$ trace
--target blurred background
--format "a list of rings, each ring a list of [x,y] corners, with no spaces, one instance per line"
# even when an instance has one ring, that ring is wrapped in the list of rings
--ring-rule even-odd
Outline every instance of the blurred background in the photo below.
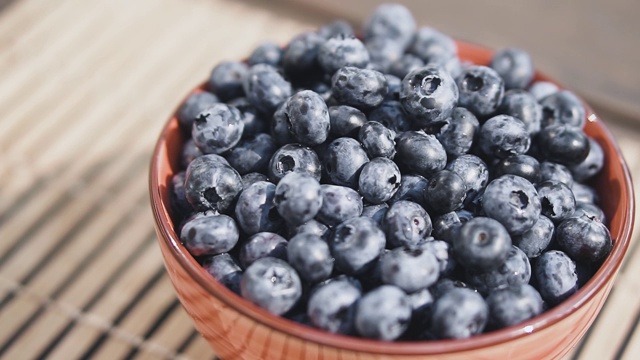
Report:
[[[212,67],[220,61],[242,59],[260,42],[268,40],[286,44],[293,36],[337,17],[350,20],[357,28],[380,1],[294,0],[260,1],[244,0],[0,0],[0,359],[53,359],[207,359],[215,357],[182,309],[167,278],[155,238],[148,196],[147,174],[151,151],[164,123],[192,87],[206,79]],[[451,35],[494,48],[514,45],[529,51],[539,68],[587,99],[613,132],[635,177],[640,176],[640,46],[639,0],[435,1],[401,1],[413,11],[419,25],[429,25]],[[640,349],[640,250],[635,241],[602,314],[571,357],[577,359],[637,359]]]

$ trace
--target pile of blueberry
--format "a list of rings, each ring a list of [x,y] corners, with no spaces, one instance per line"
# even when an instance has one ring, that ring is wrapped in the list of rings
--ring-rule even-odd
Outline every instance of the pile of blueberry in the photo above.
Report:
[[[272,313],[334,333],[386,340],[420,340],[468,337],[526,321],[569,297],[594,274],[613,246],[595,190],[585,184],[604,166],[603,148],[584,134],[585,108],[574,94],[547,82],[534,82],[534,67],[528,53],[512,47],[496,51],[488,67],[460,61],[455,40],[429,27],[418,28],[409,10],[398,4],[383,4],[373,12],[357,38],[350,24],[339,20],[293,38],[284,48],[270,42],[258,46],[245,62],[229,61],[216,65],[203,91],[194,92],[178,110],[178,120],[188,137],[180,156],[184,170],[173,177],[172,210],[181,242],[213,277],[236,293]]]

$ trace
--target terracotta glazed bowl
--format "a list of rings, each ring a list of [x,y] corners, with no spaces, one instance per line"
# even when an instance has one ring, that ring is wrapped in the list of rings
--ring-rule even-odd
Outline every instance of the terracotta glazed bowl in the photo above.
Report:
[[[172,175],[179,171],[179,159],[184,138],[175,115],[168,120],[157,142],[150,165],[150,196],[157,234],[167,271],[183,306],[194,321],[196,327],[222,359],[385,359],[546,359],[561,358],[577,344],[600,311],[610,291],[630,242],[634,216],[634,195],[629,171],[619,148],[601,120],[587,107],[586,133],[601,145],[606,157],[606,164],[592,184],[598,190],[614,243],[613,250],[596,274],[575,294],[550,310],[522,324],[467,339],[414,342],[385,342],[331,334],[320,330],[304,326],[272,314],[235,294],[219,283],[200,266],[181,243],[175,231],[170,212],[170,187]],[[459,58],[478,64],[488,64],[492,54],[490,50],[459,41]],[[537,80],[551,80],[538,72]]]

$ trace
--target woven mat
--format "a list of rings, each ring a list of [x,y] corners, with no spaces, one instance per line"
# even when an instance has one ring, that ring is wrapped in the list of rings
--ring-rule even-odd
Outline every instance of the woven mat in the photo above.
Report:
[[[212,65],[221,60],[243,58],[258,42],[269,39],[283,43],[299,31],[317,26],[319,18],[273,5],[221,0],[95,0],[19,0],[4,6],[0,18],[0,358],[13,359],[49,358],[54,359],[96,358],[203,359],[216,357],[198,333],[175,297],[156,244],[148,198],[147,175],[150,153],[163,123],[185,92],[206,77]],[[640,354],[640,292],[640,252],[636,242],[601,316],[573,356],[580,359],[603,359]],[[611,124],[637,178],[640,170],[638,132]]]

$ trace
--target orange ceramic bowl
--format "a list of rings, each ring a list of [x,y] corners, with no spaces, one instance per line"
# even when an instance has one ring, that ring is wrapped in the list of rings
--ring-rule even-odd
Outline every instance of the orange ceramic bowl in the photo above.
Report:
[[[634,196],[630,175],[620,150],[609,132],[599,118],[587,107],[586,133],[601,145],[606,157],[605,169],[592,181],[600,196],[614,243],[611,253],[593,278],[568,299],[550,310],[522,324],[467,339],[414,342],[385,342],[337,335],[301,325],[269,313],[230,291],[203,270],[180,242],[170,215],[170,187],[172,175],[179,171],[179,159],[184,138],[175,115],[168,120],[157,142],[150,165],[150,196],[157,234],[167,271],[182,304],[193,320],[197,329],[222,359],[423,359],[427,358],[452,359],[555,359],[567,354],[579,341],[600,311],[610,291],[630,241],[634,216]],[[491,51],[468,43],[458,42],[460,59],[487,65],[492,55]],[[536,80],[550,80],[538,73]]]

